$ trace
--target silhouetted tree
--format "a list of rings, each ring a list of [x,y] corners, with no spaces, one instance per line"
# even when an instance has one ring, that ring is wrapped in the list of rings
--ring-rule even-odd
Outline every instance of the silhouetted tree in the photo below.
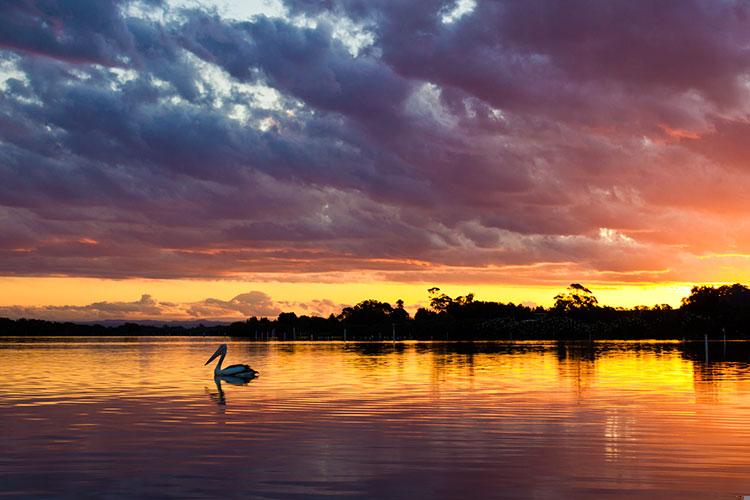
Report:
[[[438,313],[432,310],[427,309],[423,307],[417,308],[414,318],[415,321],[420,322],[432,321],[438,317]]]
[[[430,297],[430,307],[439,313],[444,313],[453,302],[453,299],[449,296],[441,292],[439,287],[433,287],[427,290]]]
[[[561,313],[566,313],[586,311],[590,311],[598,307],[598,301],[591,290],[578,283],[572,283],[566,290],[566,292],[554,296],[555,302],[552,309],[556,312]]]
[[[351,307],[345,307],[342,311],[338,318],[346,323],[361,324],[370,324],[383,322],[389,319],[393,311],[392,306],[388,303],[379,301],[372,299],[367,299]]]
[[[396,301],[396,307],[392,311],[390,316],[392,321],[396,323],[404,323],[410,319],[409,314],[404,308],[404,302],[401,298]]]
[[[716,316],[724,314],[733,310],[750,309],[750,289],[743,285],[737,284],[716,287],[710,286],[694,286],[689,296],[682,299],[682,308],[695,313],[711,316]]]
[[[296,323],[297,319],[297,315],[293,312],[283,312],[278,315],[277,322],[280,324],[285,324],[292,325]]]
[[[744,285],[737,284],[716,287],[710,286],[694,286],[691,290],[691,294],[682,300],[681,310],[689,314],[685,320],[696,329],[709,330],[727,329],[734,331],[745,329],[750,321],[750,289]]]

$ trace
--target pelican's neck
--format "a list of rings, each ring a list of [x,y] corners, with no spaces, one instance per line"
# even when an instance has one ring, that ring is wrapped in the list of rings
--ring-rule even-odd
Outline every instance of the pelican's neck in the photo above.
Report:
[[[222,364],[224,360],[226,353],[227,352],[222,352],[222,353],[217,364],[215,368],[215,375],[218,375],[221,371]]]

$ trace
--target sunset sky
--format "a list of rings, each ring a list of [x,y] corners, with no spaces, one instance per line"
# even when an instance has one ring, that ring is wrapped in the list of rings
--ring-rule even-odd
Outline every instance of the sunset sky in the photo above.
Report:
[[[426,289],[437,285],[450,294],[476,293],[478,299],[547,304],[570,282],[585,283],[605,305],[677,304],[694,283],[750,282],[750,1],[604,1],[340,0],[294,1],[8,1],[0,2],[0,316],[79,320],[117,318],[240,318],[289,310],[326,315],[361,299],[404,300],[410,310],[427,301]]]

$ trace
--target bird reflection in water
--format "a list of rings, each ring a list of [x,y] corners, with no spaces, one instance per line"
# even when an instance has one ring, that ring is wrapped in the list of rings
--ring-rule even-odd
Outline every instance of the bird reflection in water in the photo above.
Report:
[[[213,393],[209,393],[211,400],[217,402],[215,403],[221,406],[226,406],[226,400],[225,393],[222,387],[222,382],[225,382],[229,384],[240,386],[246,385],[256,377],[241,377],[222,375],[213,377],[216,385],[217,392]]]

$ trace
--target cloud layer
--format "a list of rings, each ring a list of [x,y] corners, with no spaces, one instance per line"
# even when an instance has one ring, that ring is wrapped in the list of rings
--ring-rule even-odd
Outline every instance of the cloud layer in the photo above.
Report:
[[[13,319],[28,318],[63,321],[125,320],[243,320],[249,317],[275,317],[281,312],[292,309],[300,314],[324,316],[340,312],[342,305],[326,300],[314,300],[307,303],[275,301],[266,293],[259,291],[251,291],[236,296],[228,300],[209,298],[194,302],[171,302],[158,300],[150,295],[144,293],[139,300],[128,302],[103,301],[79,306],[70,305],[62,306],[0,306],[0,317],[7,317]]]
[[[36,2],[18,0],[0,7],[0,276],[51,275],[164,278],[334,279],[363,273],[390,281],[556,283],[586,279],[590,281],[714,281],[741,269],[750,250],[750,220],[745,202],[750,185],[748,153],[750,6],[747,1],[526,1],[522,2],[370,1],[285,2],[282,16],[234,19],[211,9],[181,8],[158,1]],[[194,306],[210,316],[215,308],[275,307],[248,297]]]

